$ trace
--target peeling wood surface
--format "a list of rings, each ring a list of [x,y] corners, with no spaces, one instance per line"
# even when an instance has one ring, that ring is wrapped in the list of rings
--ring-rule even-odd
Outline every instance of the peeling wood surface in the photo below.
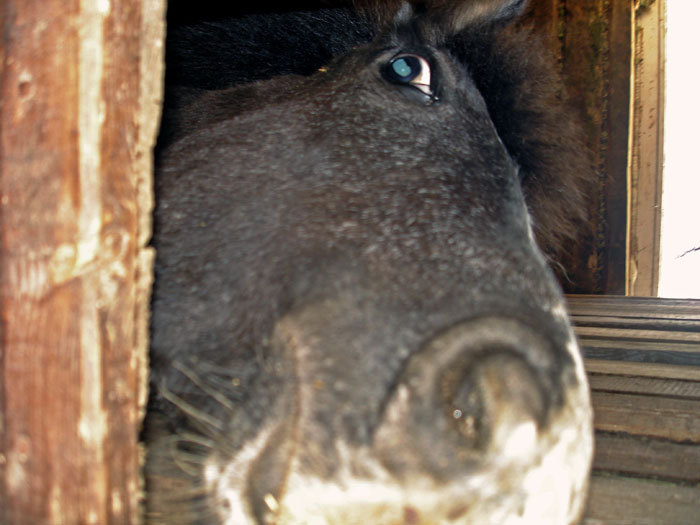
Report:
[[[639,2],[635,11],[634,56],[633,80],[634,86],[633,113],[633,129],[631,147],[629,244],[628,263],[629,267],[627,289],[628,295],[656,295],[658,290],[663,162],[663,147],[665,79],[665,0]]]
[[[583,352],[592,393],[596,438],[591,489],[584,525],[615,524],[649,524],[682,525],[696,522],[700,511],[700,300],[675,300],[633,297],[568,296],[569,308]],[[683,345],[682,352],[658,351],[675,345]],[[654,359],[647,358],[656,351]]]
[[[0,371],[0,523],[34,524],[51,523],[137,523],[140,493],[138,432],[146,395],[147,314],[152,255],[146,244],[150,235],[151,185],[151,155],[160,109],[164,2],[160,0],[4,0],[0,6],[1,55],[0,114],[0,317],[2,321]]]

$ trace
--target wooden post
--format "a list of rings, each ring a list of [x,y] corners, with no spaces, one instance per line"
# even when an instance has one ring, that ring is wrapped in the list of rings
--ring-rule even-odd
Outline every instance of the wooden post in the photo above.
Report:
[[[629,233],[627,295],[656,295],[658,290],[663,162],[663,143],[665,92],[665,26],[666,0],[656,0],[652,2],[636,2],[634,22],[634,64],[633,71],[634,89],[630,173],[631,196],[629,210],[630,218]]]
[[[98,524],[138,522],[140,490],[138,434],[146,397],[147,314],[153,252],[146,246],[150,235],[151,185],[151,149],[155,139],[160,108],[165,0],[3,0],[0,4],[0,101],[0,345],[0,524]]]

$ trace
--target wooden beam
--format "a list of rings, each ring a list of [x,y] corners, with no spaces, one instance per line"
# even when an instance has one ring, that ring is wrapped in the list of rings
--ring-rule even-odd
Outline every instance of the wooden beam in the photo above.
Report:
[[[698,415],[700,408],[700,402],[693,400],[650,396],[644,395],[615,394],[593,391],[592,396],[595,414],[595,429],[606,432],[623,432],[627,434],[665,439],[681,442],[700,443],[700,419]]]
[[[620,434],[596,433],[595,444],[596,453],[593,468],[597,471],[611,471],[631,476],[660,478],[679,481],[685,483],[700,483],[700,448],[697,444],[679,443]]]
[[[629,362],[612,360],[594,359],[585,359],[584,361],[586,370],[590,373],[595,373],[607,375],[616,375],[638,377],[660,377],[684,381],[700,381],[700,367],[678,365],[658,364],[654,363],[651,367],[649,363],[639,362]]]
[[[0,104],[0,318],[2,323],[0,373],[0,524],[135,523],[139,518],[140,487],[138,433],[146,396],[147,313],[153,253],[146,246],[150,236],[151,184],[151,149],[155,139],[160,108],[165,0],[4,0],[0,5],[2,25]]]
[[[593,475],[587,511],[582,525],[650,525],[654,524],[675,525],[686,525],[696,522],[700,508],[700,491],[694,487],[685,487],[667,483],[616,476]]]
[[[633,9],[631,0],[617,0],[609,2],[608,27],[608,48],[605,63],[607,90],[605,101],[607,113],[601,138],[605,145],[605,169],[604,218],[606,272],[605,277],[605,294],[622,294],[626,292],[627,273],[628,269],[626,264],[628,227],[628,202],[630,198],[628,180],[630,125],[631,71],[632,61],[632,13]]]
[[[638,2],[635,13],[632,130],[629,190],[630,194],[629,212],[627,295],[652,296],[657,295],[658,285],[663,158],[663,145],[665,81],[665,0]]]

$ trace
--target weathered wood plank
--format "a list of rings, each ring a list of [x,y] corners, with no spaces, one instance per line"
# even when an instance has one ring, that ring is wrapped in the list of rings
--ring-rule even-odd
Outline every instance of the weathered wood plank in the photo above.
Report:
[[[650,365],[663,364],[696,367],[700,365],[700,355],[692,349],[685,348],[684,351],[677,345],[670,348],[659,347],[650,343],[646,349],[644,343],[626,343],[622,342],[614,343],[603,342],[601,346],[591,345],[589,341],[581,341],[583,355],[586,359],[611,360],[645,363]]]
[[[631,376],[653,377],[692,381],[700,381],[700,367],[684,366],[660,364],[634,363],[610,360],[585,359],[584,364],[588,373],[611,374]]]
[[[584,340],[593,338],[602,339],[609,341],[625,340],[630,341],[652,341],[660,345],[665,342],[676,341],[694,343],[691,349],[700,350],[700,332],[688,331],[672,331],[656,330],[633,328],[635,329],[616,328],[600,326],[575,326],[575,331],[578,337]]]
[[[605,244],[608,226],[607,215],[609,208],[606,204],[609,177],[621,175],[606,173],[607,140],[604,134],[604,124],[608,112],[606,63],[609,33],[609,26],[603,0],[590,0],[580,1],[566,0],[558,4],[556,12],[558,22],[556,26],[561,43],[561,56],[562,72],[570,98],[579,115],[583,116],[585,142],[592,155],[592,164],[597,176],[596,185],[589,190],[587,208],[589,217],[586,225],[570,251],[572,255],[563,262],[570,280],[569,287],[571,291],[590,293],[621,293],[616,282],[608,284],[607,264],[624,264],[624,260],[610,260]]]
[[[589,383],[592,390],[610,392],[638,394],[653,395],[671,397],[685,398],[693,400],[700,400],[700,381],[685,381],[662,378],[639,377],[635,377],[615,375],[606,375],[589,373]]]
[[[594,475],[591,480],[591,487],[583,525],[689,525],[697,522],[700,515],[700,489],[696,487],[685,487],[668,483],[613,476]]]
[[[649,339],[645,340],[634,340],[634,338],[624,339],[618,339],[592,338],[588,337],[586,338],[579,338],[580,345],[592,353],[599,349],[619,350],[620,352],[633,351],[640,353],[663,352],[670,353],[689,354],[686,356],[691,362],[700,352],[700,345],[693,342],[673,342]],[[620,359],[624,359],[624,354],[620,354]]]
[[[674,301],[645,298],[597,298],[578,296],[568,296],[570,310],[577,313],[571,317],[585,358],[601,360],[605,359],[632,362],[694,366],[700,366],[700,301]]]
[[[644,317],[618,316],[613,313],[606,316],[584,315],[571,315],[572,323],[579,327],[594,327],[634,329],[641,329],[654,330],[662,332],[667,331],[677,331],[700,332],[700,320],[688,319],[663,319]],[[661,338],[664,334],[659,334]]]
[[[607,34],[607,49],[602,49],[607,91],[605,101],[607,108],[607,114],[603,124],[603,137],[605,156],[605,171],[607,175],[605,187],[605,221],[606,275],[606,293],[622,293],[626,291],[627,261],[628,191],[627,171],[629,153],[628,148],[630,113],[631,38],[632,1],[627,0],[608,1],[608,7],[603,11],[608,17],[601,22],[605,28],[600,30],[602,39]]]
[[[594,425],[596,430],[611,432],[620,432],[636,435],[667,439],[680,442],[685,441],[700,443],[700,401],[625,394],[615,394],[592,391],[592,398],[594,413]]]
[[[668,319],[683,319],[700,320],[700,300],[694,299],[673,299],[650,297],[630,297],[610,295],[582,295],[572,294],[566,296],[570,312],[573,316],[580,315],[625,316],[641,318]]]
[[[619,339],[624,340],[664,342],[662,341],[686,341],[691,343],[695,343],[695,346],[700,349],[700,332],[694,331],[695,326],[690,326],[691,331],[654,330],[647,328],[620,328],[605,326],[582,326],[578,325],[574,327],[577,336],[583,338],[594,338],[613,340]]]
[[[674,481],[679,481],[696,483],[700,482],[700,446],[693,444],[682,444],[617,434],[597,433],[595,439],[595,453],[593,466],[594,470],[602,471],[639,477],[650,477]]]
[[[145,247],[150,234],[151,184],[151,151],[157,129],[161,83],[164,0],[77,1],[49,0],[5,0],[0,3],[1,34],[0,133],[0,316],[2,324],[0,374],[0,524],[138,523],[140,488],[138,432],[145,399],[145,366],[147,346],[147,316],[152,253]]]
[[[700,346],[699,341],[700,301],[650,298],[593,296],[568,296],[568,303],[583,352],[587,357],[584,361],[592,391],[596,437],[596,446],[590,498],[584,523],[590,525],[617,523],[634,524],[694,523],[700,509],[700,488],[686,486],[700,482]],[[661,479],[667,483],[649,482],[648,478]]]
[[[631,362],[693,366],[700,366],[700,301],[686,300],[669,300],[654,298],[568,296],[568,302],[574,327],[586,359],[606,359]]]
[[[630,198],[628,273],[627,294],[655,296],[658,288],[658,278],[662,190],[665,69],[665,0],[657,0],[652,2],[635,2],[634,55],[632,130],[630,161]]]

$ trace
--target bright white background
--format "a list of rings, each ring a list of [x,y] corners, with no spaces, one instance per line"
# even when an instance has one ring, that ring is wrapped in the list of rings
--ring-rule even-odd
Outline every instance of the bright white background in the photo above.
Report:
[[[700,298],[700,250],[681,256],[684,252],[700,246],[700,0],[667,0],[666,81],[666,94],[661,235],[661,256],[658,295],[662,297],[689,297]]]

